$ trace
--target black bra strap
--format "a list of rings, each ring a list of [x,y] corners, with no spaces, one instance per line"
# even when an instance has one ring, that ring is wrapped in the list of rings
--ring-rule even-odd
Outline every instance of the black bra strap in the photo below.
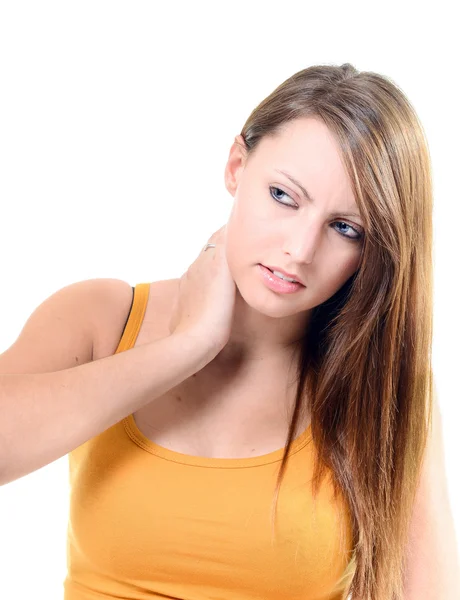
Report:
[[[127,324],[128,323],[132,308],[134,300],[134,293],[135,289],[136,288],[132,287],[133,293],[133,295],[130,308],[128,314],[123,330],[121,338],[122,337],[123,337]]]

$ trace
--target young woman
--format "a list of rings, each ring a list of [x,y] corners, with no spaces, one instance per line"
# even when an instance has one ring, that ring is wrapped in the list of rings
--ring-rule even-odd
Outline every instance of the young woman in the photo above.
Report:
[[[231,147],[225,171],[225,186],[235,200],[228,223],[215,233],[182,278],[132,286],[119,280],[89,280],[64,287],[35,310],[14,345],[0,356],[1,423],[0,438],[2,483],[9,482],[69,453],[71,494],[68,535],[68,573],[64,584],[66,600],[174,598],[179,600],[250,599],[355,600],[419,600],[454,597],[456,580],[423,550],[428,546],[436,553],[439,528],[455,551],[449,514],[433,528],[431,515],[447,506],[438,417],[431,423],[433,400],[431,356],[432,322],[432,192],[429,155],[422,128],[411,105],[397,86],[385,77],[347,65],[308,67],[289,78],[255,108]],[[437,496],[427,493],[435,485]]]

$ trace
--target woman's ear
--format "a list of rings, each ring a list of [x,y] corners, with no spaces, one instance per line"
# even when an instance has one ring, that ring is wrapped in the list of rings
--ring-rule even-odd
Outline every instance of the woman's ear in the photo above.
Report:
[[[240,177],[244,169],[247,156],[247,149],[243,138],[241,135],[237,135],[230,149],[228,160],[226,164],[224,176],[225,182],[225,186],[232,196],[234,196],[238,187]]]

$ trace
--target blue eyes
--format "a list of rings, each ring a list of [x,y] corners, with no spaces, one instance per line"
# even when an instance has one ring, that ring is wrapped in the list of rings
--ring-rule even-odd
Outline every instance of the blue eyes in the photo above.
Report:
[[[344,222],[336,221],[333,225],[338,224],[344,226],[349,229],[345,231],[351,230],[355,232],[357,236],[346,235],[343,230],[339,232],[341,236],[353,241],[358,241],[362,238],[362,234],[358,230]],[[296,205],[281,201],[280,199],[273,194],[273,191],[278,191],[284,196],[291,197],[279,188],[273,186],[269,186],[270,193],[273,199],[279,204],[289,207],[296,208]]]

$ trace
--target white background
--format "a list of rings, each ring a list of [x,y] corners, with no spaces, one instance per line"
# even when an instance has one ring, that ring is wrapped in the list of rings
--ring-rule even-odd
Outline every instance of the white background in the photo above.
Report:
[[[72,282],[92,278],[119,278],[134,284],[180,276],[208,239],[228,218],[233,200],[224,187],[223,173],[230,146],[252,109],[288,76],[310,65],[352,63],[356,68],[385,74],[401,86],[420,116],[428,138],[433,165],[435,200],[435,332],[433,358],[444,432],[445,456],[451,503],[458,532],[460,520],[460,489],[458,484],[459,362],[458,275],[460,224],[459,193],[458,42],[453,2],[322,3],[322,9],[309,2],[142,2],[64,1],[0,3],[0,229],[1,283],[0,352],[11,346],[31,312],[49,295]],[[68,495],[66,456],[38,471],[0,488],[0,597],[15,600],[33,598],[61,599],[64,575]]]

